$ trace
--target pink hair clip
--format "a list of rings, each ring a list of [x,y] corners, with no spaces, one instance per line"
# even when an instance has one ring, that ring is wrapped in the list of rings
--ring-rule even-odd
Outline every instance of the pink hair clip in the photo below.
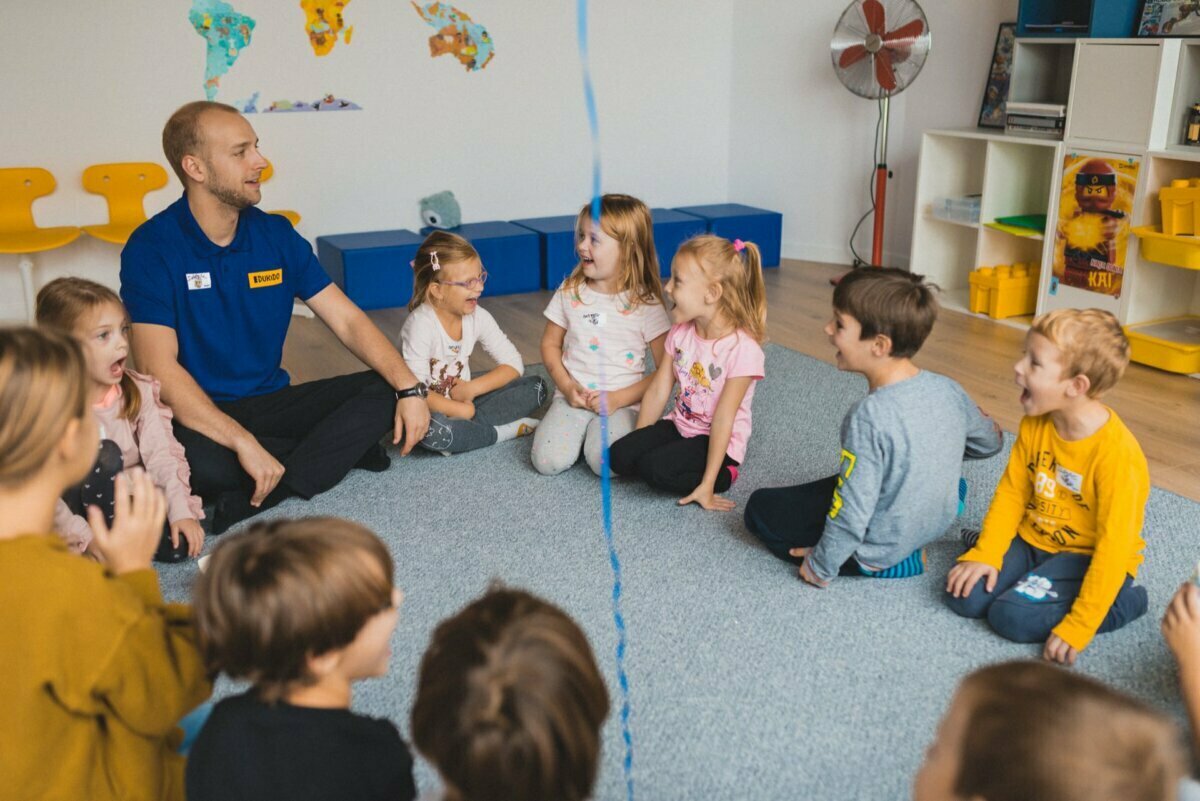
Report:
[[[733,241],[733,245],[736,252],[740,253],[745,249],[746,245],[741,239],[736,239]]]
[[[430,257],[431,269],[436,272],[440,270],[441,266],[437,255],[437,251],[431,251]]]

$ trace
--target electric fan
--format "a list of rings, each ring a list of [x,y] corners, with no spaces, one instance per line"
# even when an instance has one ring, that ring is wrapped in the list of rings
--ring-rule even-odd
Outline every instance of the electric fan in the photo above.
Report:
[[[836,26],[831,44],[832,64],[839,79],[852,93],[865,98],[879,100],[880,121],[877,127],[873,200],[872,264],[879,267],[882,262],[883,235],[886,183],[888,178],[887,155],[889,99],[909,86],[921,70],[931,47],[931,37],[927,20],[920,6],[913,0],[855,0],[843,13]]]

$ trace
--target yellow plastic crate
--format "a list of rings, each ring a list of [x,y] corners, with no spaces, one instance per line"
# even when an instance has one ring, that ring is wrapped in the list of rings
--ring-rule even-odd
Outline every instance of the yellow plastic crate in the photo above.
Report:
[[[1012,265],[1000,265],[993,267],[980,267],[969,274],[969,311],[976,313],[984,313],[996,319],[1032,314],[1036,307],[1038,282],[1038,270],[1028,263]]]
[[[1131,346],[1131,359],[1139,363],[1176,373],[1200,373],[1200,316],[1183,316],[1124,327]]]
[[[1147,260],[1194,270],[1200,270],[1200,237],[1186,236],[1170,236],[1163,234],[1159,228],[1154,226],[1141,226],[1132,228],[1133,233],[1140,238],[1140,256]]]

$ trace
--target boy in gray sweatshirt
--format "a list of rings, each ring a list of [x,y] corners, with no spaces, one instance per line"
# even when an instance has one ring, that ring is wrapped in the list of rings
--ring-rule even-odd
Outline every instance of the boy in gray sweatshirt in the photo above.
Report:
[[[924,569],[923,547],[946,531],[957,515],[962,458],[989,458],[1003,446],[999,426],[985,416],[956,381],[916,367],[911,360],[930,333],[938,311],[932,288],[921,276],[891,268],[855,270],[840,280],[833,294],[833,317],[824,329],[837,351],[837,368],[862,374],[867,379],[869,394],[850,409],[841,426],[841,463],[837,475],[798,486],[755,490],[744,511],[746,526],[776,557],[799,564],[799,577],[821,588],[839,574],[898,579],[921,574]]]

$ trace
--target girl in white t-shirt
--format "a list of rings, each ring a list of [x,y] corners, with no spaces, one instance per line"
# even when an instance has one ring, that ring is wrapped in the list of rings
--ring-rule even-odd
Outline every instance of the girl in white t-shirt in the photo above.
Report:
[[[727,491],[738,476],[751,432],[751,407],[757,381],[763,379],[766,300],[759,249],[752,242],[730,241],[715,235],[699,235],[682,244],[675,255],[667,291],[673,301],[672,326],[665,340],[669,358],[659,362],[637,421],[637,430],[612,445],[611,462],[614,473],[640,477],[652,486],[682,496],[678,504],[699,503],[704,509],[726,511],[736,506],[732,500],[715,495]],[[680,388],[670,413],[661,417],[676,382]]]
[[[532,451],[533,466],[542,474],[555,475],[573,466],[582,451],[589,466],[598,475],[601,470],[600,412],[603,403],[609,416],[608,436],[611,443],[633,429],[637,418],[637,407],[651,379],[645,375],[646,346],[650,347],[656,364],[662,364],[665,334],[671,325],[664,308],[650,212],[642,201],[627,195],[607,194],[601,198],[600,226],[593,226],[591,204],[581,208],[575,227],[580,262],[559,288],[544,311],[547,320],[541,344],[542,358],[557,390],[549,409],[535,435]]]
[[[401,352],[408,366],[428,390],[427,399],[431,414],[430,427],[420,445],[446,455],[468,451],[531,433],[539,423],[530,416],[543,405],[547,392],[546,383],[537,376],[522,377],[524,366],[520,354],[489,313],[477,304],[488,276],[476,250],[462,237],[441,230],[427,236],[413,260],[414,288],[408,316],[401,330]],[[472,379],[469,360],[477,341],[497,364],[497,368]]]

